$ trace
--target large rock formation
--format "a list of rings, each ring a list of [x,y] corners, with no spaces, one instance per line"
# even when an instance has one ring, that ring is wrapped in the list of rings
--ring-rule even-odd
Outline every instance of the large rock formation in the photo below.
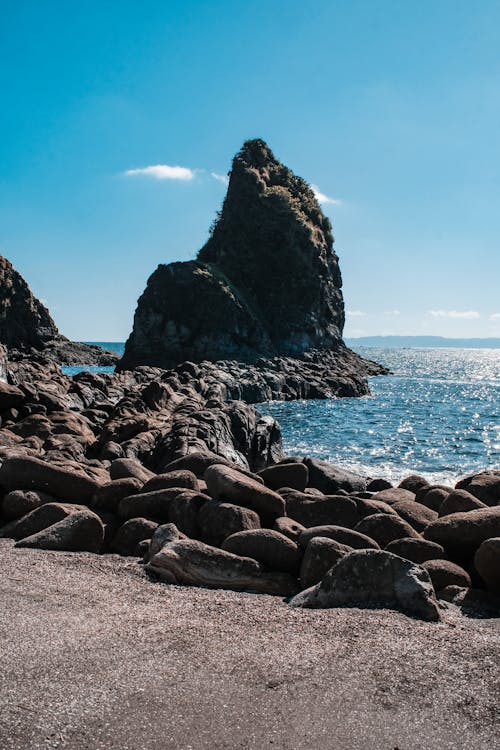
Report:
[[[118,357],[114,353],[105,351],[98,347],[70,341],[60,334],[47,308],[34,296],[24,278],[17,272],[6,258],[0,256],[0,342],[7,347],[9,359],[40,358],[64,364],[72,365],[85,364],[113,365]]]
[[[150,278],[136,309],[133,329],[119,367],[126,370],[144,364],[170,368],[186,360],[196,361],[232,359],[247,362],[278,355],[300,357],[304,352],[316,349],[332,351],[343,349],[344,306],[341,289],[342,282],[329,219],[324,216],[311,188],[276,159],[267,144],[260,140],[247,141],[234,159],[226,199],[208,241],[193,261],[160,265]]]

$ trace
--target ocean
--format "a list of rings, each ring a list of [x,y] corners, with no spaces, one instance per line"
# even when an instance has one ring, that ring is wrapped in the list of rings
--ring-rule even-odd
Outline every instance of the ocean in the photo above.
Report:
[[[416,348],[394,348],[356,347],[362,356],[385,364],[392,371],[393,375],[370,378],[371,396],[322,401],[268,402],[258,405],[259,412],[275,417],[281,425],[285,452],[289,455],[307,455],[328,460],[351,470],[374,477],[383,477],[396,482],[410,473],[419,473],[432,482],[453,483],[458,478],[483,468],[500,468],[500,349]],[[119,343],[93,342],[122,353],[124,344]],[[63,368],[67,374],[73,374],[82,368]],[[113,368],[87,368],[96,371],[112,371]]]

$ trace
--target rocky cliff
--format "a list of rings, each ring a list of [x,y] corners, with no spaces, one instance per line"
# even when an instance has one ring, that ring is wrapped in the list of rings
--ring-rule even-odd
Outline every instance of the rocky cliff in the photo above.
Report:
[[[275,158],[267,144],[260,139],[245,143],[233,161],[226,198],[210,237],[194,261],[160,265],[150,278],[136,309],[133,330],[118,368],[126,369],[145,364],[169,368],[187,360],[193,361],[230,359],[248,362],[278,355],[299,357],[305,352],[316,349],[333,351],[343,346],[344,307],[341,289],[342,282],[329,219],[324,216],[311,188]]]
[[[0,256],[0,343],[4,344],[11,360],[28,358],[49,360],[61,364],[76,365],[80,364],[87,365],[97,364],[102,365],[113,365],[118,357],[114,353],[105,351],[99,347],[72,342],[60,334],[47,308],[34,296],[24,278],[17,272],[6,258]]]

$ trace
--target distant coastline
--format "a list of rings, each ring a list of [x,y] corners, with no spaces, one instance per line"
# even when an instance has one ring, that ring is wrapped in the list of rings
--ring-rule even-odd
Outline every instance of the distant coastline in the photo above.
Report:
[[[500,348],[500,338],[449,338],[438,336],[405,336],[390,335],[386,336],[370,336],[351,338],[345,338],[346,345],[350,347],[364,346],[371,347],[402,348],[437,347],[472,348]]]

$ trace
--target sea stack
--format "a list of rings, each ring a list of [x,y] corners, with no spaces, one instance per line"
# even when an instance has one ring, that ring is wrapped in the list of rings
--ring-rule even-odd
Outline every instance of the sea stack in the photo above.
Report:
[[[10,360],[29,359],[43,359],[65,365],[114,365],[118,355],[98,347],[71,341],[60,333],[47,308],[33,294],[25,279],[16,271],[10,261],[0,255],[0,343],[7,349],[3,353],[3,358],[6,354]]]
[[[118,368],[127,370],[143,364],[171,368],[184,361],[231,360],[250,362],[275,356],[299,357],[311,350],[333,351],[343,347],[344,308],[341,276],[329,219],[324,215],[310,186],[275,158],[270,148],[262,139],[246,141],[234,158],[226,198],[208,240],[194,261],[161,264],[150,277],[136,309],[133,328]]]

